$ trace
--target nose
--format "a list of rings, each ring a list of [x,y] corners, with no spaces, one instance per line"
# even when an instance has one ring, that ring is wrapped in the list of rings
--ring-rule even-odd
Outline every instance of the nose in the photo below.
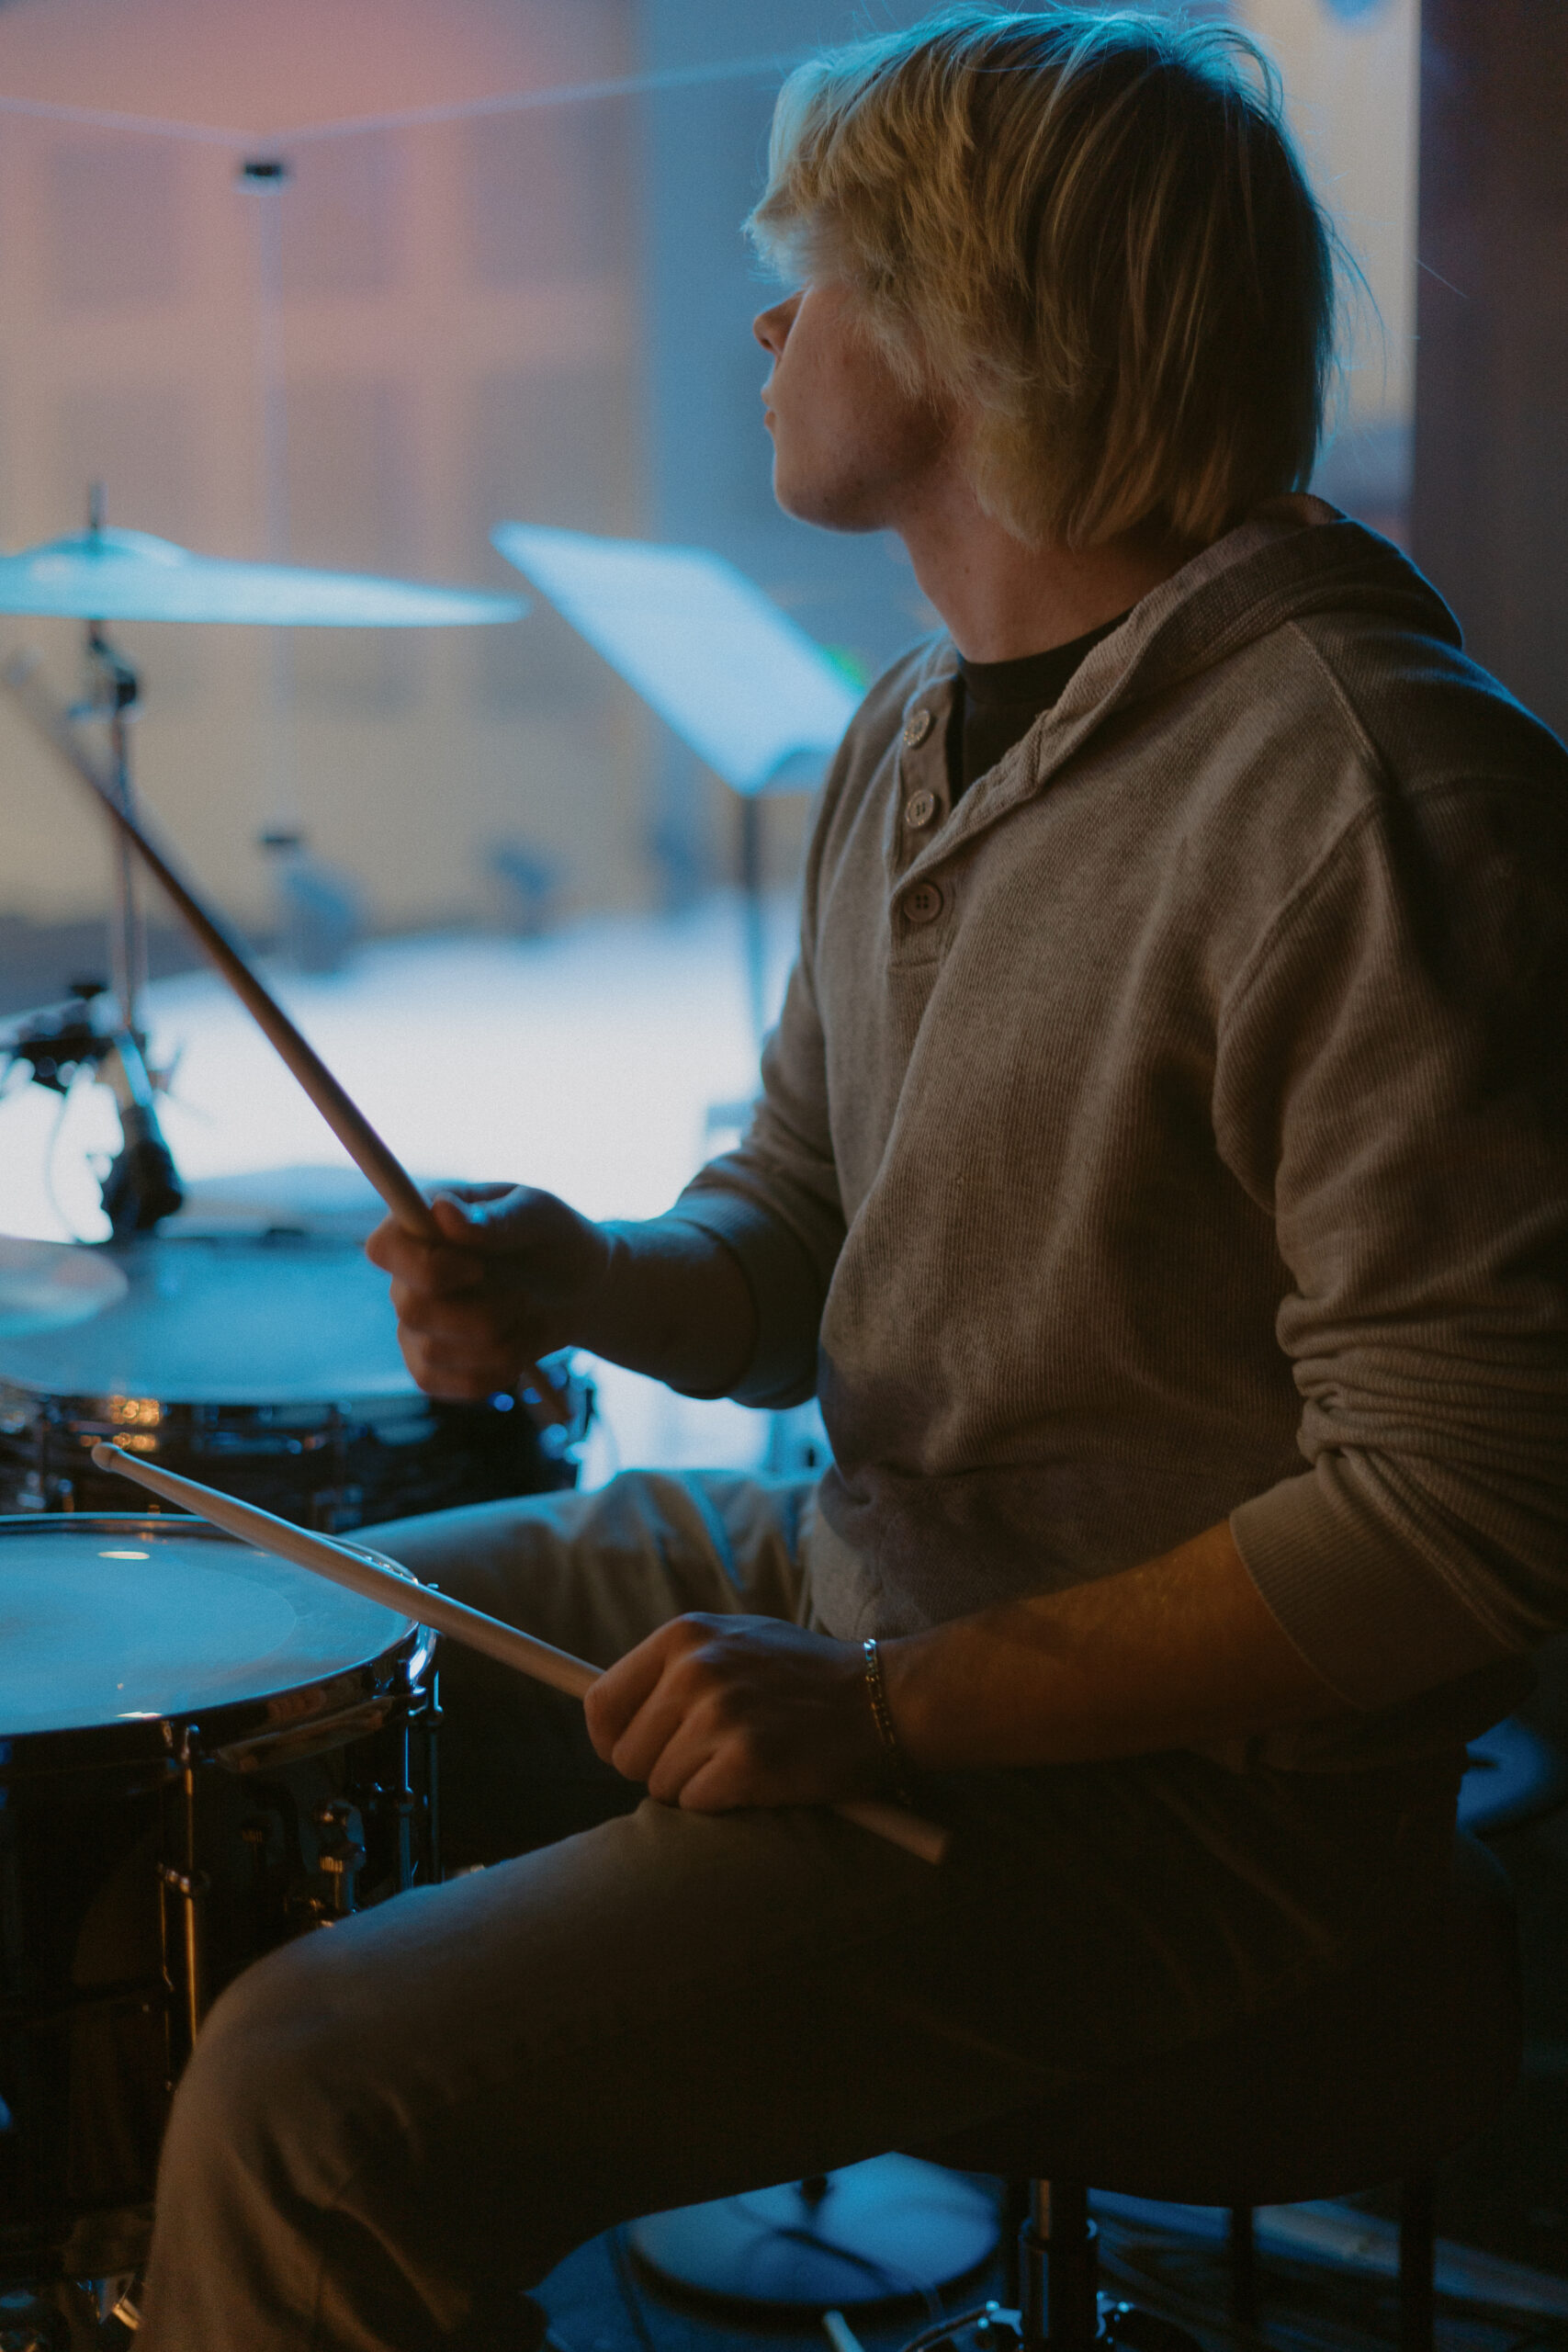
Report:
[[[753,336],[764,349],[776,357],[783,349],[800,299],[797,293],[759,313],[752,322]]]

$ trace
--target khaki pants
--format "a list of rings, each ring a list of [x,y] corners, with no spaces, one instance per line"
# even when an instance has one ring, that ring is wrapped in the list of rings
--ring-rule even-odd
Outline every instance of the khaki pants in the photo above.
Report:
[[[412,2352],[438,2345],[502,2346],[518,2294],[591,2233],[638,2213],[827,2169],[1020,2107],[1065,2079],[1137,2064],[1344,1965],[1436,1892],[1447,1865],[1454,1777],[1431,1768],[1337,1776],[1235,1774],[1187,1753],[1089,1767],[944,1776],[921,1786],[921,1806],[954,1827],[952,1858],[935,1870],[814,1808],[703,1817],[641,1802],[592,1758],[575,1706],[448,1644],[444,1651],[443,1817],[449,1862],[491,1865],[298,1941],[254,1965],[217,2003],[178,2095],[164,2154],[144,2326],[150,2352]],[[376,1531],[374,1541],[446,1590],[603,1663],[682,1609],[809,1616],[810,1492],[801,1485],[634,1473],[599,1493],[486,1506]]]

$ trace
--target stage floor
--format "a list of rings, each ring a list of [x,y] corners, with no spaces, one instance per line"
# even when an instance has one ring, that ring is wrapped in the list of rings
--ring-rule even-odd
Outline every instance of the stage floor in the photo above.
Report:
[[[739,901],[718,894],[680,917],[595,917],[534,941],[466,933],[369,944],[331,978],[268,971],[289,1012],[400,1158],[420,1178],[525,1181],[557,1192],[592,1216],[639,1217],[660,1213],[705,1158],[734,1138],[723,1114],[746,1102],[756,1083]],[[349,1167],[339,1148],[264,1038],[214,976],[200,971],[153,982],[146,1002],[153,1060],[175,1067],[163,1126],[183,1176],[196,1183],[241,1172]],[[113,1109],[103,1089],[81,1082],[67,1102],[29,1083],[0,1102],[0,1232],[48,1239],[100,1238],[106,1230],[90,1161],[117,1144]],[[615,1367],[592,1365],[602,1404],[583,1469],[591,1485],[627,1464],[755,1466],[765,1457],[770,1419],[726,1403],[694,1404]],[[779,893],[768,902],[769,1005],[777,1006],[794,944],[794,901]]]

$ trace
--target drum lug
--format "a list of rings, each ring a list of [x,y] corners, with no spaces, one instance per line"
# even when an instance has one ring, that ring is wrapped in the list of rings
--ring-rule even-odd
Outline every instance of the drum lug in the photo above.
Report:
[[[394,1788],[378,1784],[370,1793],[370,1809],[378,1820],[389,1820],[392,1825],[395,1854],[394,1871],[397,1891],[404,1892],[413,1883],[412,1857],[412,1824],[418,1803],[413,1790],[406,1782]],[[404,1744],[406,1751],[407,1736],[405,1728]]]
[[[317,1868],[325,1880],[324,1895],[318,1899],[319,1914],[324,1925],[351,1915],[355,1908],[355,1882],[366,1859],[366,1845],[356,1833],[355,1808],[346,1801],[338,1798],[321,1806],[314,1816],[318,1826],[324,1833],[317,1850]]]

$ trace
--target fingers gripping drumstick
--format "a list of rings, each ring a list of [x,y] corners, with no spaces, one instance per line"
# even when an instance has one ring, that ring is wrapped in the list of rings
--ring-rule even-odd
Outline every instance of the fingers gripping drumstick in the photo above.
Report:
[[[92,1448],[92,1460],[102,1470],[118,1473],[242,1539],[436,1630],[461,1644],[580,1700],[600,1677],[592,1665],[418,1582],[408,1575],[379,1566],[358,1552],[181,1476],[169,1473],[101,1441]],[[846,1800],[832,1808],[845,1818],[931,1864],[942,1861],[948,1833],[900,1806],[874,1800]]]
[[[34,657],[18,653],[0,670],[0,681],[29,721],[92,791],[125,841],[133,847],[189,927],[211,962],[247,1009],[337,1138],[403,1228],[423,1240],[442,1244],[447,1241],[425,1198],[397,1158],[262,982],[246,957],[120,801],[77,740],[69,717],[57,709],[34,675]],[[542,1401],[541,1418],[558,1421],[564,1418],[548,1378],[533,1366],[530,1385]]]

